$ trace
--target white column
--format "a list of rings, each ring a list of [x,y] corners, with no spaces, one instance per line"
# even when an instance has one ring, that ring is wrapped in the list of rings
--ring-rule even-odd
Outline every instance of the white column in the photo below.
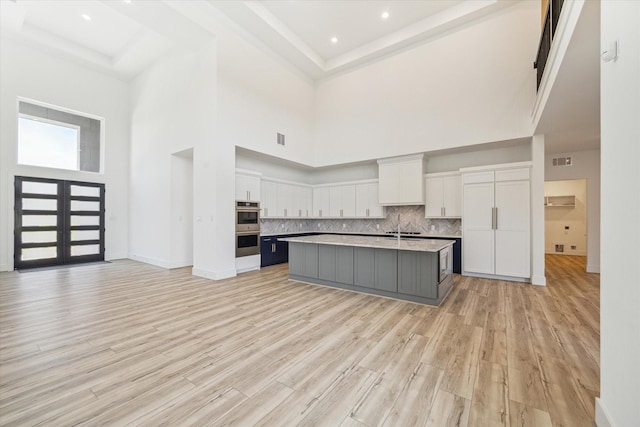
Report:
[[[640,1],[601,1],[601,52],[611,49],[615,42],[618,46],[618,59],[601,63],[601,274],[600,278],[601,310],[601,377],[600,397],[596,399],[596,421],[598,426],[640,426],[640,276],[640,99]]]
[[[531,148],[532,160],[533,166],[531,172],[531,262],[532,269],[531,274],[531,280],[532,284],[546,286],[545,267],[545,227],[544,220],[544,172],[545,168],[544,149],[545,135],[535,135],[532,137]]]

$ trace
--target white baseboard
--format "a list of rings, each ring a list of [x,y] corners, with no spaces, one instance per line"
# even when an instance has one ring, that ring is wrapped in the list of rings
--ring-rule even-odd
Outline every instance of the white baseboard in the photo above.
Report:
[[[12,271],[12,268],[11,270],[8,264],[0,264],[0,271]]]
[[[240,257],[235,259],[235,264],[237,273],[241,273],[260,269],[261,257],[258,253],[258,255],[253,255],[244,257]]]
[[[127,253],[123,252],[124,253],[105,253],[105,261],[111,261],[121,259],[128,259],[129,257]]]
[[[596,397],[595,408],[595,422],[597,427],[615,427],[604,406],[600,398]]]
[[[586,269],[587,272],[590,273],[600,273],[600,265],[598,264],[587,264]]]
[[[192,275],[209,279],[215,280],[219,280],[227,278],[234,277],[237,275],[235,269],[219,271],[214,271],[206,270],[198,268],[192,268]]]
[[[545,249],[545,254],[555,255],[570,256],[587,256],[587,252],[582,250],[578,251],[571,251],[571,250],[563,252],[555,252],[555,248]]]
[[[145,263],[164,268],[168,269],[175,268],[170,261],[158,259],[150,257],[146,257],[137,255],[130,255],[129,258],[133,260]]]
[[[544,276],[533,276],[531,279],[531,284],[533,285],[542,286],[546,286],[546,277]]]
[[[528,283],[532,280],[529,278],[516,277],[508,276],[502,276],[480,273],[462,271],[462,276],[466,276],[491,279],[500,280],[519,282]]]

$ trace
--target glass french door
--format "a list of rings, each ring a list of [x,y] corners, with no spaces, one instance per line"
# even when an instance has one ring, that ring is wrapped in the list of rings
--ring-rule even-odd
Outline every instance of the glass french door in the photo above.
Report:
[[[87,262],[104,261],[105,219],[105,184],[15,176],[14,269],[22,269]]]

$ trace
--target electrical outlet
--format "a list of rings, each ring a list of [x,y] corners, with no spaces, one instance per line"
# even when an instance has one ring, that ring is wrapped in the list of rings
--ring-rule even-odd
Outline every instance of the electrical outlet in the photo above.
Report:
[[[376,224],[376,229],[379,229],[380,227],[380,225],[378,224]]]
[[[346,228],[346,224],[343,223],[342,226],[343,229]]]

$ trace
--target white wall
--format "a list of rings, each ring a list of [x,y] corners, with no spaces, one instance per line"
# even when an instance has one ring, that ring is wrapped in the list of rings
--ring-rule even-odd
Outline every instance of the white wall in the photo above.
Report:
[[[600,226],[601,222],[600,213],[600,150],[588,150],[568,153],[551,154],[545,156],[545,181],[551,181],[581,179],[587,179],[587,204],[586,208],[587,212],[587,272],[600,272],[600,237],[601,233]],[[552,157],[572,156],[572,166],[552,166]]]
[[[78,65],[2,37],[0,47],[2,53],[0,61],[0,259],[0,271],[13,269],[13,183],[15,175],[56,178],[105,183],[106,190],[106,259],[127,258],[129,162],[128,148],[129,136],[128,84],[115,78]],[[103,117],[105,125],[105,174],[49,169],[17,165],[17,97],[23,97],[88,114]]]
[[[622,427],[640,425],[640,313],[640,168],[638,162],[640,158],[640,52],[640,1],[601,1],[601,48],[605,51],[614,40],[619,42],[619,57],[617,61],[601,64],[602,235],[601,286],[601,378],[600,397],[596,403],[596,420],[599,427],[612,426]]]
[[[172,204],[181,198],[171,195],[171,154],[193,149],[193,272],[197,275],[217,279],[235,275],[233,212],[234,188],[228,184],[234,180],[234,146],[220,142],[217,126],[217,48],[214,40],[196,48],[175,51],[160,60],[132,82],[131,167],[131,217],[130,252],[132,258],[169,268],[184,265],[183,260],[171,258],[177,255],[171,251],[172,235],[185,228],[178,215],[172,215]]]
[[[311,82],[238,36],[221,28],[218,37],[218,95],[220,134],[223,144],[230,144],[304,164],[312,164],[312,158],[315,88]],[[277,132],[285,135],[285,146],[276,144]]]
[[[182,153],[171,155],[171,188],[170,192],[171,196],[171,241],[170,245],[172,265],[176,267],[193,266],[193,152],[189,149],[190,157],[186,156]]]
[[[575,195],[575,207],[550,206],[545,208],[545,253],[556,253],[555,244],[564,244],[564,255],[573,255],[586,256],[587,232],[587,189],[586,180],[580,179],[578,180],[546,181],[544,185],[544,191],[545,197]],[[568,231],[565,227],[569,227]]]
[[[538,44],[540,31],[539,2],[521,2],[458,31],[451,32],[422,45],[377,62],[320,82],[317,87],[315,165],[320,166],[387,157],[532,136],[530,115],[535,93],[535,71],[532,67]]]

